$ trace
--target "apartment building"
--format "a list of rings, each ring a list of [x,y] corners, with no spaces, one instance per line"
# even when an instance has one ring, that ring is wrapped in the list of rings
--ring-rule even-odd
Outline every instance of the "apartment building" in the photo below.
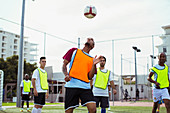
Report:
[[[158,46],[157,46],[159,53],[158,53],[159,55],[162,51],[163,52],[167,55],[167,60],[166,64],[170,67],[170,25],[165,26],[161,27],[164,29],[165,33],[162,37],[161,35],[160,37],[162,40],[162,44]]]
[[[17,34],[16,34],[2,30],[0,30],[0,58],[2,58],[6,59],[8,57],[15,55],[19,55],[19,50],[20,40],[20,36]],[[39,45],[32,43],[31,43],[27,41],[28,39],[28,37],[24,37],[23,55],[25,60],[26,58],[26,61],[32,63],[37,61],[37,46]]]

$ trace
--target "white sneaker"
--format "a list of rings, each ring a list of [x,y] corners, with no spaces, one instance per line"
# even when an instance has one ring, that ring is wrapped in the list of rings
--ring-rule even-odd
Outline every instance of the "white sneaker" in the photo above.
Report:
[[[110,107],[108,109],[110,112]]]

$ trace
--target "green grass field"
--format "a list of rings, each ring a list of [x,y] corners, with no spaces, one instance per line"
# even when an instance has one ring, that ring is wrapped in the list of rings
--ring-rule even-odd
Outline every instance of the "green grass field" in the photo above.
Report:
[[[120,106],[111,106],[111,110],[106,113],[151,113],[152,107],[130,107],[122,106],[124,107]],[[42,113],[64,113],[64,107],[62,106],[47,106],[42,109]],[[20,113],[20,108],[8,108],[8,109],[1,111],[0,112],[1,113]],[[76,109],[75,109],[74,113],[88,113],[87,108],[85,107],[80,107]],[[161,107],[161,108],[160,112],[163,113],[167,112],[166,111],[165,107]],[[26,110],[27,109],[25,109],[23,113],[27,113]],[[99,111],[96,113],[100,113],[100,109],[96,109]]]
[[[7,103],[9,102],[4,102],[3,101],[2,106],[16,106],[16,103],[12,102]],[[64,103],[46,103],[46,105],[51,105],[62,104]],[[34,105],[34,103],[32,102],[30,102],[29,105]],[[24,105],[26,105],[26,102],[24,102]]]
[[[3,101],[2,106],[16,106],[16,103],[12,102],[4,102]],[[135,101],[138,102],[153,102],[153,100],[138,100],[140,101]],[[60,104],[62,103],[46,103],[46,105],[51,105]],[[34,103],[32,102],[29,103],[30,105],[34,105]],[[26,103],[23,104],[26,105]]]

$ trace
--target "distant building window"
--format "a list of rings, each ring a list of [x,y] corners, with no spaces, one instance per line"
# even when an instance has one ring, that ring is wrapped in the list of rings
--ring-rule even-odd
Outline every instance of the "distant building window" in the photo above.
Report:
[[[27,48],[24,48],[24,52],[27,52]]]
[[[1,55],[2,58],[5,58],[5,55]]]
[[[19,35],[15,35],[15,37],[19,38]]]
[[[5,49],[2,49],[2,53],[5,53]]]
[[[16,55],[17,55],[17,51],[14,51],[13,54]]]
[[[17,39],[14,39],[14,44],[17,44]]]
[[[7,37],[3,36],[2,39],[2,41],[5,41],[5,38]]]
[[[2,47],[5,47],[5,43],[2,43]]]
[[[14,50],[17,50],[17,46],[14,46]]]
[[[24,57],[27,57],[27,53],[24,53]]]
[[[168,51],[167,50],[166,47],[163,47],[163,51],[164,53]]]
[[[27,46],[28,42],[24,42],[25,46]]]

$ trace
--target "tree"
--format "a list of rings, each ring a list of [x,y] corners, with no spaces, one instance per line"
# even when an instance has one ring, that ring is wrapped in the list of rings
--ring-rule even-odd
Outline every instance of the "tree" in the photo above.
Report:
[[[2,58],[0,58],[0,69],[5,69],[6,67],[6,63],[4,59]]]
[[[3,70],[4,72],[4,85],[7,83],[11,82],[15,82],[15,84],[17,80],[18,68],[18,57],[19,56],[15,55],[7,58],[6,59],[5,61],[3,58],[0,58],[0,70]],[[24,74],[22,75],[27,74],[32,75],[33,69],[34,71],[37,67],[37,64],[36,63],[32,64],[26,62],[26,60],[24,60]]]
[[[18,57],[19,56],[15,55],[11,57],[7,57],[6,62],[7,66],[6,64],[6,69],[4,73],[5,77],[4,76],[5,83],[9,81],[10,82],[18,80],[17,79],[18,65]]]
[[[37,68],[37,63],[31,64],[26,62],[26,60],[24,60],[24,74],[26,74],[31,75],[29,77],[31,78],[34,70]]]

